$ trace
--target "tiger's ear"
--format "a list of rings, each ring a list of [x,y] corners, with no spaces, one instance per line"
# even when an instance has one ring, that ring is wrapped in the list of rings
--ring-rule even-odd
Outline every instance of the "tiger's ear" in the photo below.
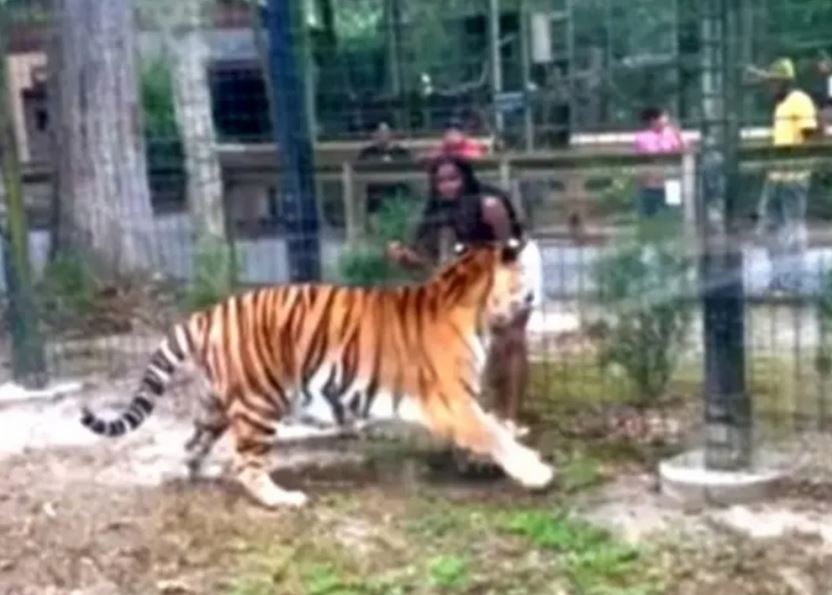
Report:
[[[458,242],[454,244],[453,251],[455,256],[460,256],[467,250],[467,246],[464,243]]]
[[[501,252],[501,261],[506,264],[510,264],[518,260],[519,256],[523,249],[524,243],[520,238],[510,238],[503,244]]]

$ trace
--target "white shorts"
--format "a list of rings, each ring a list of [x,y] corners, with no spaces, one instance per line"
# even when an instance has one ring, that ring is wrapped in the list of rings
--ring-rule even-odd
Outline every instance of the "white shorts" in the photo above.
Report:
[[[534,240],[528,239],[520,255],[520,259],[524,272],[525,281],[527,285],[533,292],[533,296],[532,309],[539,309],[544,302],[543,285],[542,255],[538,243]]]

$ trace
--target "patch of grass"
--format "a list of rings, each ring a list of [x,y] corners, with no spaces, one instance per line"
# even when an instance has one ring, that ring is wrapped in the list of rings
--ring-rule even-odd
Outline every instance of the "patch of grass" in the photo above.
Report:
[[[558,561],[576,592],[599,595],[609,593],[658,593],[658,582],[646,577],[644,556],[639,550],[616,539],[608,532],[592,524],[565,514],[558,514],[537,510],[510,513],[502,522],[503,529],[513,534],[521,536],[537,547],[559,553]]]
[[[597,457],[581,454],[577,454],[558,467],[559,482],[562,489],[567,492],[572,493],[598,485],[604,480],[604,475],[601,461]]]
[[[805,361],[799,362],[794,358],[770,356],[756,356],[750,360],[748,384],[755,400],[755,409],[762,414],[772,416],[788,416],[800,412],[800,406],[807,404],[800,402],[803,395],[805,401],[813,402],[813,398],[805,399],[807,393],[814,397],[811,392],[816,388],[818,379],[811,363]],[[800,374],[795,366],[800,364]]]
[[[243,577],[236,580],[231,584],[226,592],[226,595],[269,595],[274,592],[274,583],[269,577],[257,575],[253,576],[245,575]]]
[[[586,409],[593,406],[624,405],[632,402],[635,398],[632,387],[626,382],[618,369],[614,367],[602,368],[592,354],[567,355],[550,361],[530,362],[530,406],[546,409]],[[673,373],[665,394],[695,397],[699,394],[702,380],[702,366],[699,360],[683,360]]]
[[[610,434],[610,423],[623,415],[635,415],[630,383],[616,376],[614,368],[602,369],[591,354],[569,355],[557,360],[531,363],[530,394],[525,406],[527,421],[538,429],[538,446],[544,453],[553,453],[558,459],[559,472],[567,492],[579,490],[596,484],[602,480],[601,473],[604,467],[630,463],[648,463],[654,459],[654,446],[641,444],[622,435]],[[655,412],[663,410],[684,425],[692,412],[691,408],[699,401],[701,393],[701,364],[689,357],[678,366],[669,384],[666,397],[657,402]],[[564,453],[576,453],[564,457]]]
[[[361,581],[356,581],[343,578],[334,568],[328,565],[314,565],[304,570],[303,577],[306,595],[363,595],[369,592],[367,588]]]
[[[251,536],[257,543],[250,542],[239,561],[242,568],[237,577],[223,593],[227,595],[263,595],[277,593],[305,595],[375,595],[376,591],[365,580],[364,571],[358,561],[347,548],[321,538],[316,530],[305,536],[297,535],[290,538],[286,535],[270,536],[279,543],[268,543],[266,534]]]
[[[502,528],[512,533],[525,537],[536,546],[563,552],[567,551],[582,552],[602,542],[608,538],[607,533],[588,523],[565,516],[540,510],[527,510],[509,514],[501,523]]]
[[[323,504],[301,524],[305,529],[290,536],[272,534],[270,538],[289,545],[246,549],[247,561],[236,582],[225,592],[229,595],[256,595],[278,593],[305,595],[380,595],[493,592],[510,594],[579,593],[590,595],[617,594],[648,595],[657,594],[658,579],[650,576],[644,551],[621,542],[603,529],[565,513],[537,507],[509,510],[504,504],[449,501],[417,495],[385,494],[383,502],[396,501],[379,507],[380,501],[366,502],[350,510],[350,517],[370,527],[383,527],[383,538],[380,542],[371,537],[356,543],[351,536],[345,543],[337,524],[344,507],[337,506],[338,513]],[[596,475],[596,464],[585,458],[574,463],[575,484]],[[380,508],[396,511],[395,518],[384,520]]]
[[[427,570],[430,584],[434,586],[449,589],[460,589],[465,587],[468,583],[470,579],[468,567],[468,563],[465,558],[458,555],[439,555],[428,561]]]
[[[453,508],[440,505],[438,510],[434,509],[433,513],[420,514],[405,521],[405,528],[413,535],[421,539],[441,539],[455,534],[470,527],[471,521],[470,517],[472,513],[461,508]]]
[[[566,424],[570,415],[595,409],[626,405],[638,400],[631,385],[615,366],[602,369],[593,353],[561,355],[548,360],[530,362],[529,410],[545,424],[551,420],[557,421],[559,426]],[[753,396],[755,414],[775,418],[787,418],[795,414],[814,415],[814,410],[805,410],[816,403],[816,394],[820,385],[820,376],[810,358],[816,354],[812,347],[806,347],[803,358],[790,351],[770,353],[753,353],[749,351],[747,365],[747,387]],[[665,391],[665,400],[657,403],[666,405],[667,399],[701,401],[704,379],[704,365],[701,354],[688,353],[681,358],[672,375]]]

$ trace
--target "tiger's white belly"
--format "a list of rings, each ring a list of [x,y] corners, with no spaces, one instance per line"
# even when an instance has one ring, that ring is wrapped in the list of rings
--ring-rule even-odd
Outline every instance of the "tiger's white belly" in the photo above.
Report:
[[[357,376],[347,387],[343,386],[343,370],[340,360],[333,358],[321,365],[308,383],[305,390],[299,392],[294,400],[294,408],[289,417],[299,421],[327,426],[339,425],[338,410],[342,413],[344,424],[357,427],[371,421],[396,420],[408,423],[421,424],[426,421],[418,398],[413,395],[395,395],[381,386],[372,397],[369,392],[373,379]],[[490,338],[471,333],[466,340],[474,361],[469,364],[473,364],[475,372],[474,385],[479,388],[480,378],[486,359]],[[337,388],[337,398],[329,399],[326,394],[327,383],[333,383]]]
[[[299,393],[294,401],[294,407],[289,417],[298,421],[320,425],[339,425],[338,410],[342,412],[344,425],[360,426],[367,422],[375,420],[397,420],[409,423],[420,423],[424,420],[418,401],[406,394],[397,399],[389,391],[379,388],[371,398],[369,391],[371,380],[367,378],[356,378],[347,388],[339,390],[339,396],[331,400],[325,395],[325,387],[329,379],[333,377],[333,369],[337,378],[338,364],[334,362],[324,366],[310,379],[307,390]]]

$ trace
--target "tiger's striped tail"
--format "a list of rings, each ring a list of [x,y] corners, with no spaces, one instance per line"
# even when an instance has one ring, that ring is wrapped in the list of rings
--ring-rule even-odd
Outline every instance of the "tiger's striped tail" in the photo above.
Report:
[[[111,437],[118,437],[139,427],[153,411],[156,399],[164,394],[168,382],[178,366],[190,355],[192,342],[187,322],[176,326],[171,334],[166,337],[154,353],[142,377],[139,388],[128,407],[117,419],[108,421],[100,418],[87,407],[82,408],[81,423],[96,434]]]

